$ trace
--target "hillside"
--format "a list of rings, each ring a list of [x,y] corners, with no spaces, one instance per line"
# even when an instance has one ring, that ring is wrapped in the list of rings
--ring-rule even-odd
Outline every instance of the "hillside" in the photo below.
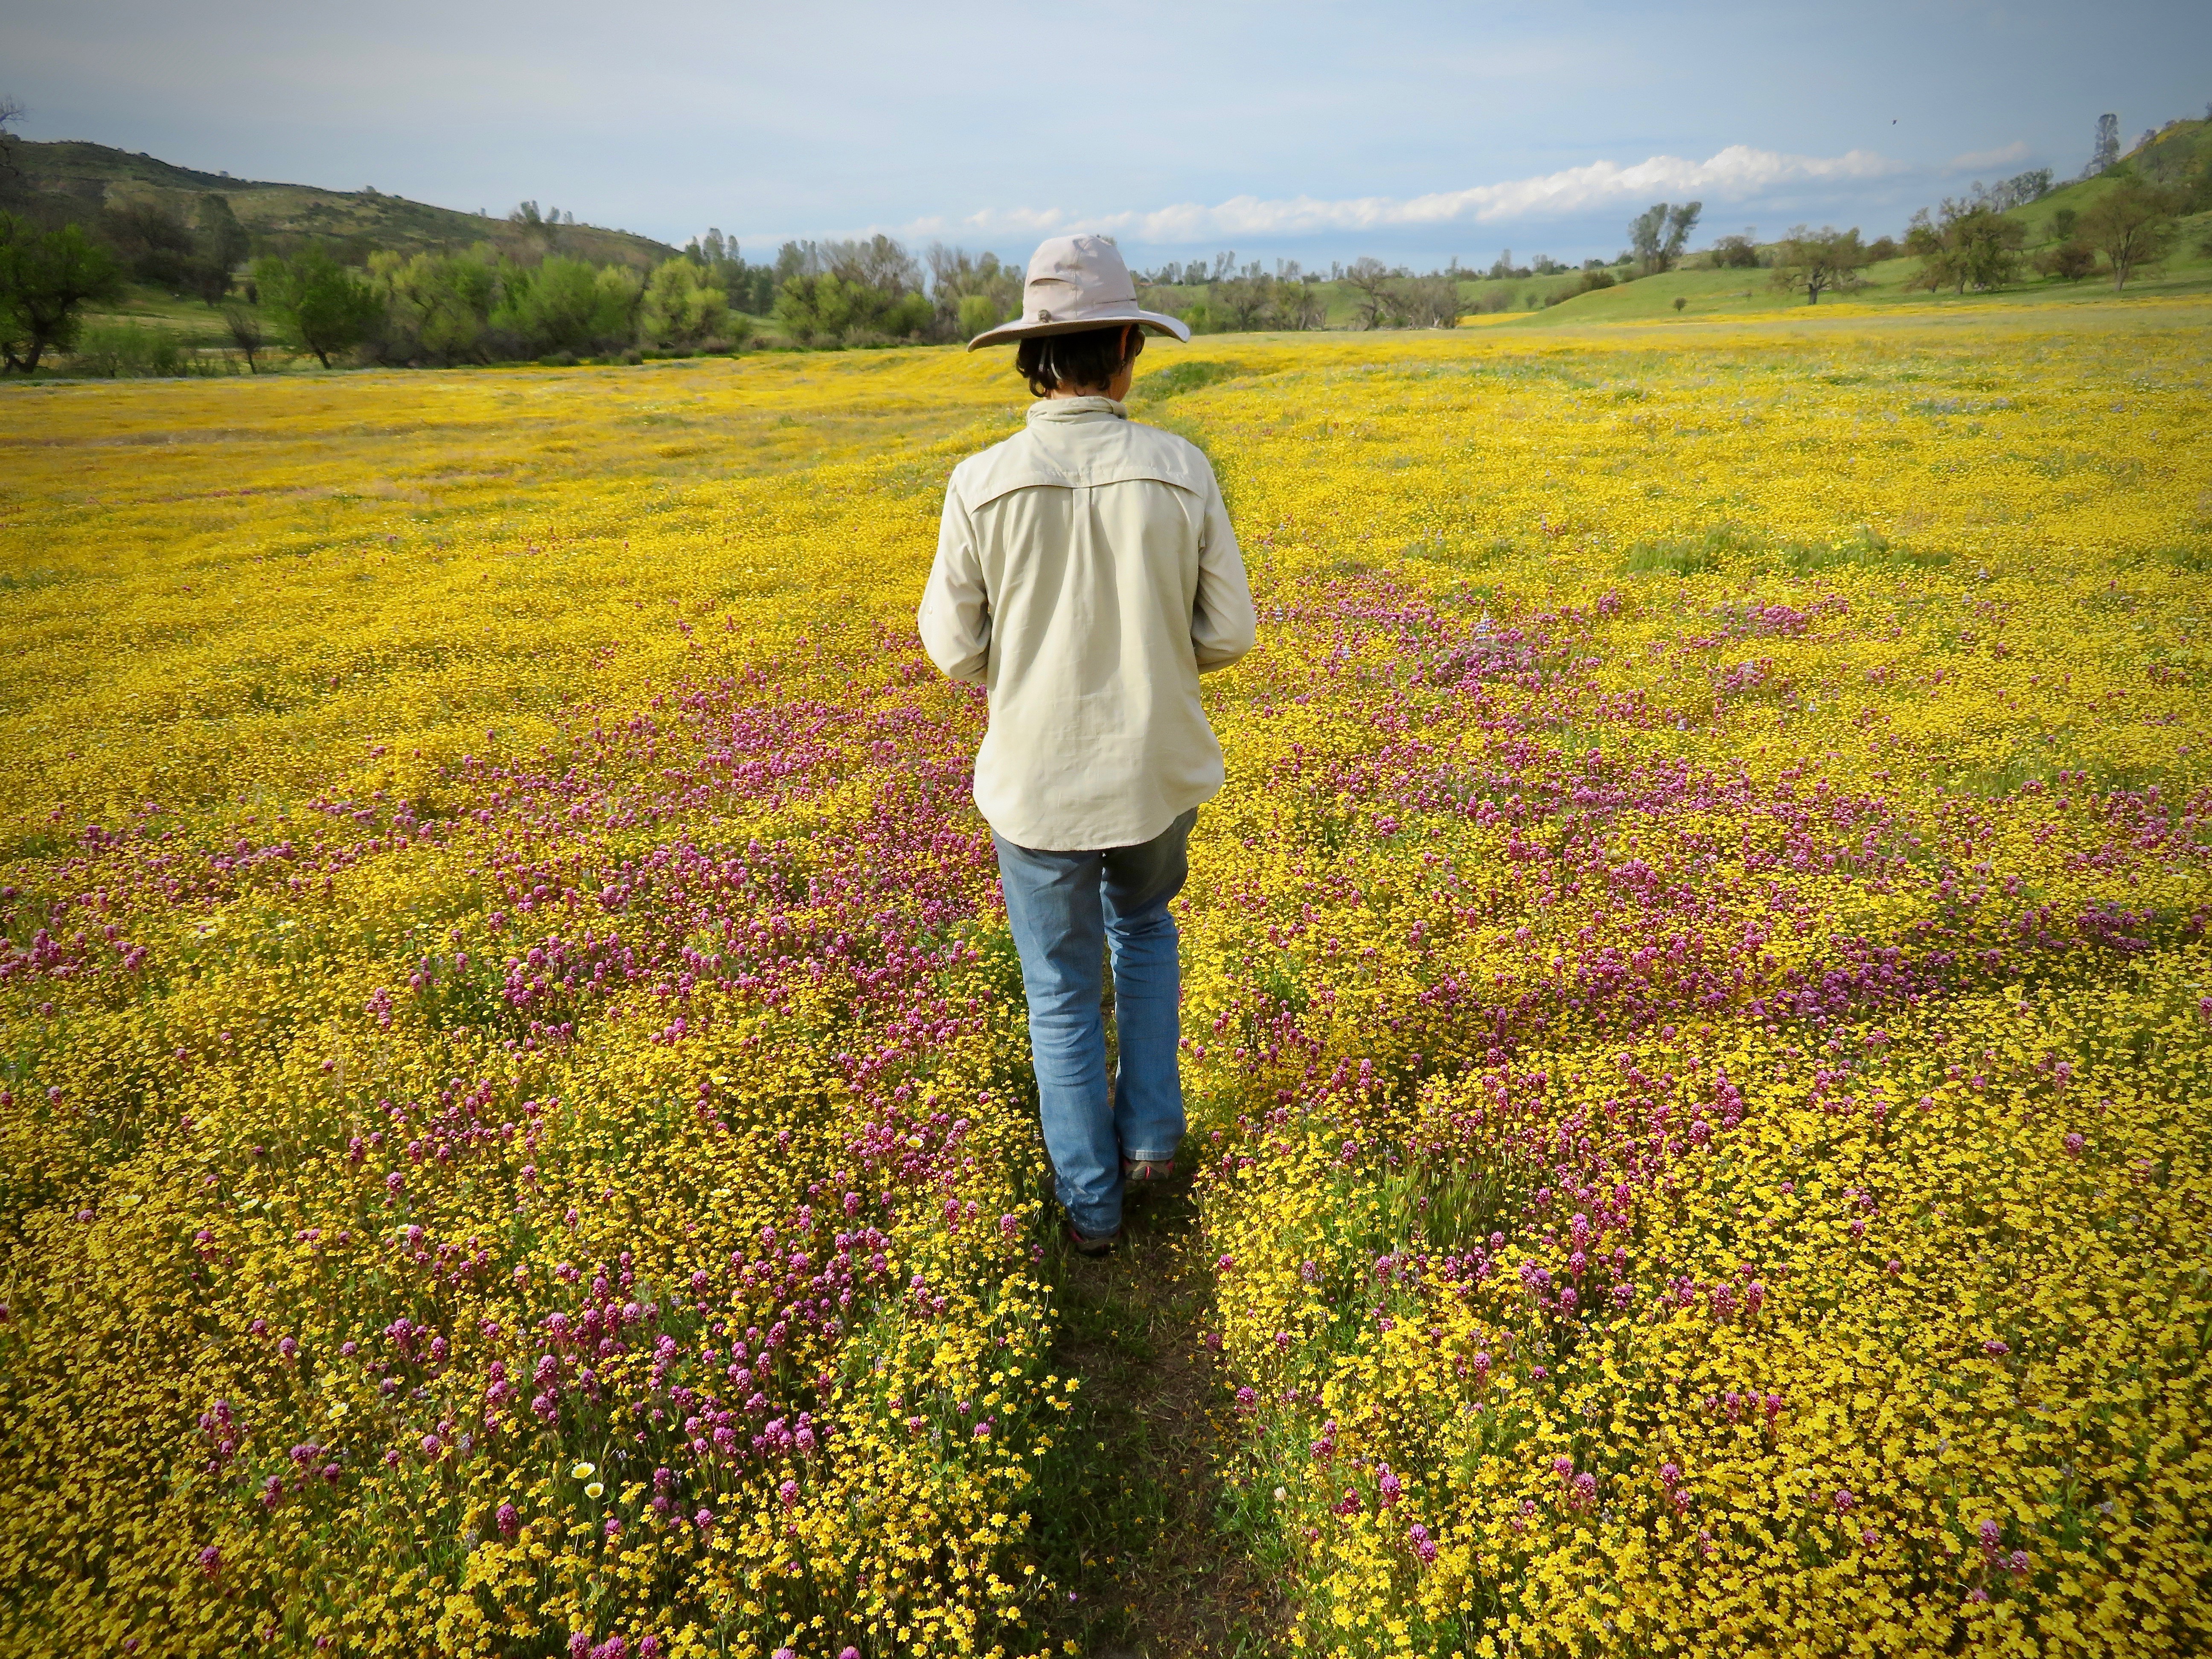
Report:
[[[134,201],[150,201],[189,217],[199,196],[210,192],[223,194],[261,252],[307,242],[331,243],[349,252],[385,246],[412,252],[463,248],[481,241],[510,245],[526,234],[507,220],[422,204],[371,189],[348,191],[281,182],[245,179],[179,166],[147,155],[88,142],[25,142],[17,144],[15,155],[30,192],[63,198],[68,212],[88,216]],[[642,235],[591,225],[548,227],[552,251],[599,263],[645,266],[673,256],[678,250]],[[544,249],[532,232],[532,250]]]
[[[2191,119],[2172,121],[2122,156],[2119,165],[2108,172],[2063,185],[2033,202],[2012,210],[2010,216],[2027,225],[2031,246],[2054,239],[2051,221],[2063,209],[2081,213],[2112,188],[2121,178],[2132,175],[2167,188],[2182,187],[2195,174],[2207,149],[2212,147],[2212,121]]]
[[[1804,299],[1771,288],[1766,270],[1699,269],[1693,264],[1678,270],[1583,295],[1540,311],[1498,318],[1500,323],[1536,328],[1601,321],[1656,320],[1802,308]],[[2067,183],[2005,215],[2027,228],[2025,252],[2030,255],[2057,241],[2060,213],[2082,214],[2129,173],[2172,188],[2195,174],[2212,121],[2174,121],[2121,158],[2121,166],[2098,176]],[[1992,302],[2066,304],[2094,301],[2111,295],[2110,280],[2100,276],[2069,283],[2025,272],[2021,282],[1989,294],[1954,295],[1910,287],[1921,262],[1907,256],[1869,266],[1863,286],[1821,303],[1971,307]],[[2212,285],[2212,212],[2199,211],[2182,216],[2169,256],[2130,281],[2129,295],[2196,294]],[[1471,305],[1492,289],[1504,289],[1518,305],[1541,281],[1472,285],[1468,293]]]

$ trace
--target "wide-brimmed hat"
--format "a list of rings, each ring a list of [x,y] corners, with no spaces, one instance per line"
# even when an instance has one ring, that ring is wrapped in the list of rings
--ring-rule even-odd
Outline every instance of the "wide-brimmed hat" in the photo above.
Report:
[[[976,336],[969,343],[969,349],[1025,338],[1133,323],[1151,332],[1169,335],[1186,343],[1190,337],[1189,327],[1175,318],[1139,309],[1133,283],[1117,247],[1100,235],[1080,234],[1049,239],[1039,246],[1028,265],[1021,316]]]

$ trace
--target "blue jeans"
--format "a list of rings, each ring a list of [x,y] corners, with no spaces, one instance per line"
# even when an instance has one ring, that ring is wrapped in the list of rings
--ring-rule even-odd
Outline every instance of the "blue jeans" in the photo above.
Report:
[[[1164,1161],[1175,1156],[1185,1130],[1178,1067],[1179,999],[1177,932],[1167,908],[1187,876],[1186,844],[1197,812],[1192,808],[1152,841],[1139,846],[1095,852],[1038,852],[994,836],[1012,932],[1022,964],[1042,1132],[1054,1172],[1057,1194],[1079,1231],[1095,1237],[1113,1233],[1121,1222],[1121,1159]],[[1102,954],[1107,941],[1112,949],[1119,1067],[1109,1097],[1102,1006]]]

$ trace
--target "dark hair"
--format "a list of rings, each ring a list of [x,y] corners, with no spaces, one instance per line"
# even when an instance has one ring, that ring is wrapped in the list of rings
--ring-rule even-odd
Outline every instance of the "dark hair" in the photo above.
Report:
[[[1114,325],[1023,338],[1017,348],[1016,368],[1025,379],[1031,394],[1042,399],[1060,386],[1103,388],[1143,349],[1143,331],[1130,325]],[[1121,344],[1125,327],[1129,331],[1130,343],[1126,357]]]

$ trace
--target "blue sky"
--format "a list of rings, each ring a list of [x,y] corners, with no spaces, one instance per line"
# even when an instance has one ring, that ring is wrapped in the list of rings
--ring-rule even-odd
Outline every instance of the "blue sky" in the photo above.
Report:
[[[1042,234],[1106,229],[1140,266],[1235,249],[1241,258],[1489,263],[1501,247],[1571,259],[1618,250],[1629,217],[1654,199],[1705,201],[1700,239],[1752,225],[1768,236],[1800,220],[1896,232],[1914,208],[1966,184],[2047,164],[2066,176],[2087,159],[2098,113],[2118,112],[2124,140],[2212,100],[2212,5],[2134,1],[1853,4],[1462,4],[1125,1],[1114,7],[951,3],[775,5],[666,0],[631,7],[564,0],[389,0],[372,8],[292,0],[0,0],[0,91],[28,106],[26,137],[89,138],[204,168],[503,211],[523,197],[676,242],[716,224],[762,258],[781,239],[884,230],[1024,258]]]

